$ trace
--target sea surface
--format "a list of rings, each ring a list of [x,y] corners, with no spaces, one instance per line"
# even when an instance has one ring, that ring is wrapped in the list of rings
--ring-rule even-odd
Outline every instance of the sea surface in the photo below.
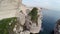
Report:
[[[43,31],[40,32],[40,34],[52,34],[52,33],[54,30],[55,25],[57,20],[60,19],[60,11],[48,10],[44,10],[43,8],[42,13],[43,15],[42,26]]]

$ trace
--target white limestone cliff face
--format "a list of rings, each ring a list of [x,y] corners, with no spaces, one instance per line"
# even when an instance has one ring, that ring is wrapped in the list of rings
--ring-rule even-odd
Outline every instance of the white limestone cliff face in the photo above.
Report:
[[[21,4],[20,8],[25,15],[28,15],[26,13],[27,7],[25,5]]]
[[[16,16],[16,12],[19,12],[20,9],[19,8],[22,2],[22,0],[0,0],[0,19],[12,17],[15,17]]]
[[[35,33],[39,33],[39,32],[41,29],[41,23],[42,23],[41,19],[42,21],[41,16],[42,18],[41,10],[42,9],[38,8],[39,10],[38,11],[38,15],[40,15],[38,18],[38,26],[34,25],[36,24],[31,22],[33,21],[30,20],[31,17],[27,15],[32,9],[33,8],[29,8],[25,7],[22,3],[22,0],[0,0],[0,20],[5,18],[16,17],[17,17],[17,21],[18,21],[13,30],[16,34],[26,34]],[[25,27],[26,25],[28,30],[24,30],[24,26],[23,28],[24,24],[26,24]],[[31,23],[33,25],[28,24]],[[22,11],[22,12],[19,11],[23,10]],[[27,9],[28,9],[28,10],[27,11]]]
[[[19,17],[18,17],[18,20],[19,22],[18,22],[19,28],[18,29],[19,31],[17,31],[17,28],[18,26],[17,27],[15,27],[16,30],[14,30],[16,32],[16,34],[30,34],[30,33],[39,33],[41,29],[41,25],[42,25],[42,13],[40,8],[38,8],[38,15],[40,16],[38,17],[38,26],[36,26],[36,23],[32,23],[32,21],[30,20],[32,18],[28,14],[32,10],[29,10],[27,11],[27,9],[26,9],[26,12],[24,8],[23,11],[19,13]],[[26,26],[26,31],[23,26]],[[20,29],[22,27],[22,29]],[[25,12],[25,15],[24,12]],[[24,24],[26,24],[24,25]],[[30,24],[32,24],[30,25]],[[27,15],[26,15],[27,14]],[[23,30],[22,29],[23,29]],[[27,33],[26,32],[27,32]]]

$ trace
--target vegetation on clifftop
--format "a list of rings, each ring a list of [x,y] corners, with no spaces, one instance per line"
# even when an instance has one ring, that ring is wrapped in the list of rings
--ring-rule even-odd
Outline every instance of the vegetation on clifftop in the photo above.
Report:
[[[16,22],[16,17],[11,17],[13,18],[8,18],[0,20],[0,34],[6,34],[13,33],[13,29]],[[11,23],[11,25],[8,24]]]
[[[32,21],[37,23],[38,16],[37,12],[38,13],[37,9],[38,10],[35,6],[30,13],[28,15],[32,16],[31,17],[31,19]]]

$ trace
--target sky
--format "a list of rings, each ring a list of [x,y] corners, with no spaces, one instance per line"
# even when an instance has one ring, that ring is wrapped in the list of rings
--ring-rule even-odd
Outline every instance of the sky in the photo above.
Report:
[[[49,9],[58,10],[60,10],[60,0],[22,0],[22,3],[26,5],[27,6],[34,6],[41,7]]]

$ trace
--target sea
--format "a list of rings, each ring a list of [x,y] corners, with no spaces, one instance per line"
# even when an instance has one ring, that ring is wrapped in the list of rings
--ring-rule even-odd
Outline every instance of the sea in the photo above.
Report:
[[[41,30],[39,34],[53,34],[54,32],[54,30],[56,23],[57,20],[60,19],[60,11],[48,10],[43,9],[42,12],[43,16],[42,25],[42,32]]]

